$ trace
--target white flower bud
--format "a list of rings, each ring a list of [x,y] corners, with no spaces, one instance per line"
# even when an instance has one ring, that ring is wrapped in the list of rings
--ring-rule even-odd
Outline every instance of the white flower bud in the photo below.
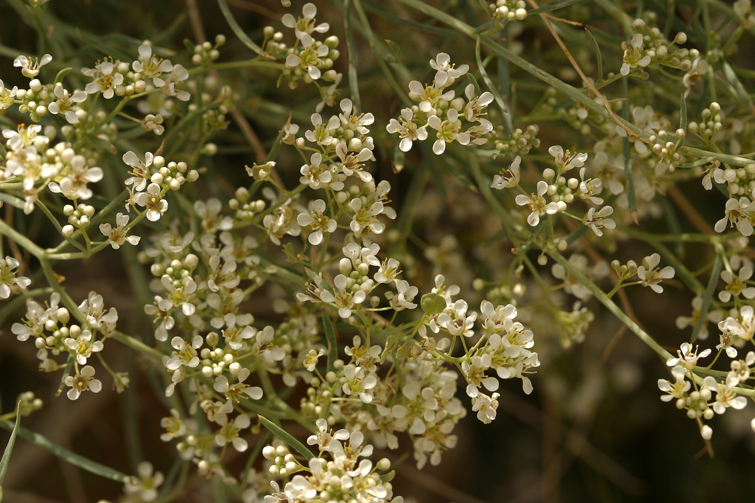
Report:
[[[62,227],[62,235],[65,237],[71,237],[74,231],[74,227],[71,225],[66,225]]]

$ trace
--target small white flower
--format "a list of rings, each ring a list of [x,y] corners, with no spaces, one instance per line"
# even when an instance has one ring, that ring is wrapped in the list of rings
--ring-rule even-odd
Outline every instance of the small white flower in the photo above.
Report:
[[[403,152],[408,152],[412,147],[414,141],[424,141],[428,135],[427,131],[424,126],[420,127],[417,123],[413,122],[413,111],[409,108],[401,109],[401,117],[398,119],[392,118],[386,128],[387,131],[392,134],[398,133],[401,140],[399,147]]]
[[[87,93],[78,89],[71,96],[63,87],[62,83],[56,83],[53,93],[56,99],[48,105],[48,111],[53,114],[63,114],[69,124],[76,124],[79,119],[74,110],[75,105],[84,101],[87,99]]]
[[[312,34],[312,32],[325,33],[329,30],[329,24],[324,22],[325,23],[316,24],[316,19],[317,7],[312,3],[306,3],[302,9],[302,16],[297,19],[290,13],[286,13],[282,18],[282,24],[287,27],[294,29],[297,38],[301,38],[301,33]]]
[[[584,164],[588,157],[588,153],[576,153],[572,154],[568,149],[565,153],[561,146],[556,145],[549,148],[549,153],[554,157],[557,168],[557,173],[561,174],[574,168],[580,168],[584,166]]]
[[[309,213],[300,213],[297,217],[297,223],[304,228],[308,226],[315,231],[310,233],[308,240],[312,245],[318,245],[323,241],[323,232],[332,233],[337,229],[337,221],[324,214],[326,210],[326,204],[324,200],[319,199],[309,202]]]
[[[323,64],[322,58],[328,55],[330,50],[328,46],[323,44],[316,48],[314,39],[308,33],[300,32],[299,38],[302,44],[302,51],[298,54],[289,54],[286,59],[285,64],[287,68],[303,68],[313,80],[318,80],[321,76],[321,71],[319,66]]]
[[[110,244],[114,249],[117,249],[127,241],[133,245],[139,244],[140,236],[126,236],[126,232],[125,228],[129,221],[129,216],[121,213],[118,213],[116,217],[116,226],[114,229],[110,223],[104,223],[99,226],[100,231],[107,237]]]
[[[2,80],[0,78],[0,110],[6,109],[13,105],[15,100],[15,97],[19,89],[15,86],[11,89],[6,88]]]
[[[613,208],[610,206],[605,206],[597,212],[595,212],[595,208],[590,208],[584,218],[583,223],[592,229],[597,236],[602,236],[603,232],[599,229],[601,228],[613,229],[617,226],[614,220],[606,217],[610,216],[613,212]]]
[[[428,125],[438,131],[436,141],[433,145],[433,151],[436,155],[440,155],[445,151],[446,143],[450,143],[455,140],[463,145],[467,145],[470,140],[469,134],[465,132],[460,132],[461,128],[461,123],[458,119],[458,113],[456,109],[450,108],[446,113],[446,120],[442,122],[439,117],[433,115],[428,118]]]
[[[751,286],[747,286],[747,281],[753,276],[753,271],[750,267],[746,266],[740,269],[737,277],[731,272],[727,270],[721,271],[721,278],[726,284],[726,288],[719,293],[718,298],[723,302],[729,302],[733,296],[738,297],[741,295],[750,300],[755,298],[755,287]]]
[[[18,56],[14,61],[13,66],[16,67],[20,67],[23,75],[29,78],[35,78],[39,73],[41,68],[53,60],[52,56],[49,54],[45,54],[40,60],[29,58],[23,55]]]
[[[651,57],[643,51],[643,38],[642,34],[636,33],[631,40],[631,44],[627,46],[626,42],[622,44],[625,48],[623,59],[623,63],[620,72],[624,76],[628,75],[632,69],[638,66],[643,67],[647,67],[651,62]]]
[[[101,92],[105,99],[111,99],[115,93],[115,88],[123,83],[124,76],[116,71],[116,65],[120,62],[116,61],[114,62],[106,59],[96,65],[94,69],[83,68],[81,73],[92,78],[94,80],[85,86],[85,91],[89,94],[93,94]]]
[[[732,198],[727,201],[725,207],[725,217],[720,220],[715,224],[714,228],[716,232],[721,233],[727,228],[727,222],[730,226],[735,227],[745,236],[750,236],[753,232],[753,227],[750,214],[755,207],[755,204],[745,197],[741,197],[739,200]]]
[[[496,174],[490,187],[500,190],[506,188],[514,187],[518,185],[520,180],[520,169],[521,157],[517,155],[508,169],[502,170],[500,174]]]
[[[150,183],[146,191],[138,194],[134,197],[135,202],[140,206],[146,207],[147,213],[147,219],[153,222],[159,220],[162,215],[168,210],[168,201],[164,199],[161,194],[161,187],[155,183]]]
[[[16,277],[17,272],[16,270],[20,264],[16,259],[7,255],[5,259],[0,259],[0,299],[8,299],[12,292],[11,288],[16,285],[21,289],[25,289],[31,284],[31,280],[29,278],[22,276]]]
[[[660,262],[660,256],[657,252],[649,256],[644,258],[641,266],[638,267],[637,274],[641,281],[643,286],[650,286],[651,289],[657,293],[662,293],[663,289],[659,283],[664,279],[670,279],[674,277],[675,271],[672,266],[667,266],[662,269],[658,269],[658,265]]]
[[[685,379],[685,371],[683,367],[679,365],[673,367],[671,372],[676,381],[672,384],[668,381],[664,379],[658,379],[658,388],[668,394],[661,396],[662,401],[667,402],[684,398],[685,394],[691,387],[691,383]]]
[[[164,60],[153,54],[152,47],[146,43],[138,47],[139,58],[131,64],[134,72],[141,74],[142,79],[149,78],[153,79],[153,85],[157,88],[161,88],[165,85],[165,81],[159,77],[165,72],[170,72],[174,69],[170,60]]]
[[[97,393],[103,388],[100,380],[94,378],[95,370],[92,366],[87,365],[82,368],[78,375],[66,377],[65,382],[67,386],[71,387],[67,394],[67,395],[70,400],[77,400],[82,392],[88,390]]]
[[[515,200],[516,204],[520,206],[529,206],[531,213],[527,219],[528,224],[534,227],[539,224],[541,216],[547,214],[551,215],[559,212],[559,205],[555,202],[547,203],[543,196],[547,193],[548,187],[548,183],[542,180],[537,183],[537,194],[533,193],[529,196],[522,194],[518,195]]]
[[[704,358],[711,354],[711,349],[704,349],[699,355],[697,354],[698,348],[697,346],[693,347],[691,343],[686,342],[680,345],[680,350],[677,350],[678,356],[674,358],[669,358],[666,362],[667,366],[672,367],[681,364],[686,368],[691,370],[696,366],[699,358]]]

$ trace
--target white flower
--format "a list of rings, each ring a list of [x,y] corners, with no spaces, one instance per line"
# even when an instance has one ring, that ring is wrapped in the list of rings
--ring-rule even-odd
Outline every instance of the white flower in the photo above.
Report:
[[[387,131],[392,134],[398,133],[401,140],[399,147],[403,152],[408,152],[411,148],[415,140],[424,141],[428,135],[426,128],[418,126],[418,124],[412,121],[413,117],[413,111],[409,107],[401,110],[401,119],[392,118],[386,128]]]
[[[104,223],[99,226],[100,231],[107,237],[110,244],[114,249],[117,249],[127,241],[133,245],[139,244],[140,236],[126,236],[126,232],[125,228],[129,220],[129,216],[121,213],[118,213],[116,217],[116,226],[114,229],[110,223]]]
[[[41,68],[47,64],[54,58],[49,54],[45,54],[40,60],[29,58],[23,55],[18,56],[14,61],[13,66],[16,67],[20,67],[23,75],[29,78],[35,78],[39,73]]]
[[[308,33],[300,32],[299,37],[302,44],[302,51],[298,54],[289,54],[286,59],[285,64],[287,68],[303,68],[313,80],[318,80],[322,74],[319,65],[324,64],[320,58],[327,56],[330,50],[328,46],[323,44],[316,48],[314,39]]]
[[[72,376],[67,376],[65,380],[65,384],[72,388],[68,391],[67,395],[70,400],[76,400],[83,391],[89,390],[95,393],[101,392],[102,386],[101,381],[94,378],[95,370],[92,366],[87,365],[82,368],[79,374]]]
[[[697,354],[698,348],[697,346],[693,347],[691,343],[686,342],[681,344],[680,350],[677,350],[678,357],[670,358],[666,361],[667,366],[673,367],[679,364],[690,370],[694,368],[697,364],[698,359],[707,357],[711,353],[711,349],[706,349],[699,354]]]
[[[728,222],[730,226],[734,226],[745,236],[750,236],[753,232],[753,227],[750,214],[755,206],[748,198],[743,197],[738,200],[734,198],[727,200],[725,207],[725,217],[720,220],[715,224],[714,228],[716,232],[721,233],[726,229]]]
[[[592,229],[597,236],[602,236],[604,233],[599,229],[602,227],[609,229],[613,229],[617,226],[614,220],[606,217],[610,216],[613,212],[613,208],[610,206],[606,206],[597,212],[595,212],[595,208],[590,208],[584,218],[583,223]]]
[[[378,381],[375,375],[368,373],[364,368],[349,364],[344,367],[343,374],[347,381],[341,386],[345,395],[358,395],[363,403],[370,403],[374,399],[370,390],[376,387]]]
[[[444,72],[438,72],[432,86],[424,86],[417,80],[409,82],[409,97],[414,100],[420,102],[419,109],[425,113],[433,113],[437,104],[442,100],[448,101],[453,100],[455,94],[454,90],[443,92],[445,87],[448,82],[448,75]]]
[[[381,235],[385,227],[382,223],[378,221],[377,216],[384,212],[385,206],[380,202],[375,202],[368,208],[363,206],[362,198],[355,198],[349,203],[349,207],[354,211],[354,216],[349,226],[358,238],[366,231]]]
[[[631,45],[627,46],[624,42],[625,49],[623,58],[623,62],[620,73],[625,76],[629,74],[630,70],[638,66],[647,67],[651,61],[651,57],[643,52],[643,38],[642,34],[636,33],[631,40]]]
[[[374,115],[371,113],[365,113],[357,114],[350,99],[347,98],[340,101],[340,107],[342,112],[339,116],[340,121],[345,128],[365,135],[369,133],[369,129],[365,127],[374,123]]]
[[[146,192],[141,192],[134,197],[135,202],[140,206],[146,207],[147,213],[147,219],[153,222],[159,220],[162,215],[168,210],[168,201],[164,199],[161,194],[161,187],[155,183],[150,183]]]
[[[165,81],[165,85],[161,87],[164,94],[175,97],[181,101],[188,101],[191,97],[189,92],[177,89],[177,86],[181,84],[189,78],[189,72],[182,65],[178,64],[173,67],[170,77]]]
[[[685,379],[685,371],[683,367],[679,365],[672,367],[671,372],[676,381],[672,384],[668,381],[664,379],[658,379],[658,388],[668,394],[661,396],[661,401],[668,402],[675,399],[683,399],[686,393],[691,387],[691,383]]]
[[[752,10],[751,0],[737,0],[732,6],[734,11],[739,17],[743,28],[747,29],[755,27],[755,15],[753,15]]]
[[[324,200],[319,199],[309,202],[309,213],[300,213],[297,217],[297,223],[303,227],[309,226],[315,231],[309,234],[308,241],[313,245],[318,245],[323,241],[323,232],[332,233],[337,229],[337,221],[328,217],[324,213],[326,209],[326,204]]]
[[[751,306],[744,306],[740,308],[740,316],[737,318],[729,317],[719,323],[718,328],[723,332],[722,341],[725,333],[729,333],[736,335],[739,339],[746,340],[751,340],[755,331],[755,309]],[[736,351],[732,357],[736,356]],[[732,340],[729,344],[733,344]]]
[[[197,289],[197,283],[190,277],[185,277],[181,280],[174,281],[166,274],[161,277],[161,282],[167,291],[167,296],[171,303],[176,307],[181,307],[182,311],[186,316],[190,316],[194,314],[196,307],[190,301],[191,297]]]
[[[289,13],[284,14],[282,18],[282,24],[287,27],[294,29],[297,38],[301,38],[301,33],[312,34],[312,32],[325,33],[329,30],[329,24],[324,22],[316,25],[315,15],[316,17],[317,9],[313,3],[308,3],[303,6],[302,11],[303,16],[295,19],[293,15]]]
[[[150,178],[150,172],[149,168],[152,164],[154,157],[152,153],[146,152],[144,162],[132,151],[128,151],[123,155],[122,159],[124,163],[133,168],[129,173],[133,175],[132,177],[125,180],[125,185],[133,185],[133,189],[140,192],[145,188]]]
[[[20,264],[16,259],[7,255],[5,259],[0,259],[0,299],[8,299],[12,291],[11,288],[15,285],[22,289],[26,289],[31,284],[31,280],[29,278],[22,276],[16,277],[17,272],[16,270]]]
[[[14,103],[15,97],[18,91],[17,85],[10,89],[6,88],[2,80],[0,78],[0,110],[10,108]]]
[[[746,266],[740,269],[738,275],[734,276],[732,272],[725,270],[721,272],[721,278],[726,284],[726,288],[719,293],[718,298],[723,302],[729,302],[733,296],[738,297],[741,295],[750,300],[755,298],[755,287],[751,286],[747,286],[747,281],[753,276],[753,271],[750,267]]]
[[[335,305],[339,310],[339,315],[343,318],[348,318],[351,314],[351,310],[357,305],[365,301],[366,297],[366,291],[359,289],[353,292],[349,283],[353,283],[353,279],[349,278],[342,274],[338,274],[334,279],[334,283],[337,290],[335,296],[326,290],[320,292],[320,297],[324,302]]]
[[[450,143],[455,140],[463,145],[467,145],[470,140],[469,134],[464,132],[460,132],[461,126],[456,109],[450,108],[446,114],[447,120],[443,121],[435,115],[428,117],[428,125],[438,131],[437,136],[438,140],[433,145],[433,152],[438,155],[442,154],[445,151],[446,143]]]
[[[149,78],[153,78],[153,85],[157,88],[164,87],[165,81],[159,77],[165,72],[169,72],[173,70],[173,66],[170,60],[164,60],[153,55],[151,45],[145,44],[138,47],[139,58],[131,64],[134,72],[141,74],[142,79]]]
[[[318,434],[311,435],[307,439],[307,445],[318,445],[320,451],[342,451],[343,449],[340,441],[349,439],[349,432],[345,429],[341,429],[333,433],[325,419],[321,418],[316,421],[316,425],[319,431]]]
[[[323,123],[322,116],[318,113],[316,113],[311,115],[311,121],[314,127],[314,130],[308,130],[304,133],[307,140],[322,146],[326,146],[332,143],[335,139],[330,133],[334,131],[341,125],[340,119],[336,116],[332,116],[327,123]]]
[[[63,113],[69,124],[76,124],[79,119],[77,115],[73,109],[75,104],[83,102],[87,99],[87,93],[78,89],[71,96],[63,87],[62,83],[56,83],[53,93],[57,99],[48,105],[48,111],[53,114]]]
[[[464,115],[467,121],[472,122],[479,122],[486,126],[491,125],[487,129],[492,130],[492,126],[488,120],[483,118],[484,113],[483,110],[492,102],[494,98],[493,94],[487,91],[483,93],[479,96],[475,96],[475,89],[473,84],[469,84],[465,89],[465,94],[469,102],[465,106],[464,111]]]
[[[576,153],[572,154],[568,149],[564,154],[563,147],[556,145],[549,148],[549,153],[554,157],[557,168],[557,173],[561,174],[574,168],[580,168],[584,166],[584,164],[588,157],[588,153]]]
[[[201,347],[204,341],[200,335],[195,335],[191,342],[187,341],[177,336],[171,340],[171,344],[176,351],[173,351],[171,357],[165,357],[165,366],[171,370],[175,370],[183,365],[191,368],[198,367],[200,360],[196,350]]]
[[[436,76],[436,80],[440,80],[438,76],[444,76],[443,80],[447,79],[451,81],[446,85],[450,85],[454,79],[458,78],[467,73],[469,68],[467,64],[462,65],[457,68],[450,62],[450,56],[445,53],[439,53],[434,60],[430,60],[429,64],[433,69],[437,70]]]
[[[729,383],[720,383],[712,376],[707,376],[704,380],[703,385],[713,392],[716,392],[716,401],[712,406],[715,413],[720,415],[724,413],[726,408],[731,407],[738,410],[743,409],[747,404],[747,399],[742,396],[737,396],[737,392],[733,391],[733,386]]]
[[[500,174],[495,174],[491,187],[500,190],[506,188],[518,186],[520,179],[520,169],[521,157],[517,155],[508,169],[502,170]]]
[[[472,399],[472,410],[477,412],[477,417],[483,424],[489,424],[496,416],[498,405],[499,405],[497,399],[500,395],[497,393],[493,393],[492,396],[488,396],[483,393],[479,393],[474,397]]]
[[[101,92],[105,99],[111,99],[115,93],[115,88],[123,83],[124,76],[116,71],[116,66],[119,62],[110,61],[106,59],[96,65],[94,69],[83,68],[81,73],[94,79],[94,80],[85,86],[85,91],[89,94],[93,94]]]
[[[643,286],[650,286],[651,289],[657,293],[662,293],[663,289],[659,283],[664,279],[670,279],[674,277],[675,271],[672,266],[667,266],[659,270],[657,267],[660,262],[660,256],[657,252],[649,256],[644,258],[641,266],[638,267],[637,274],[641,281]]]
[[[93,352],[101,352],[104,346],[102,341],[92,341],[93,337],[91,331],[87,330],[83,330],[77,338],[68,337],[64,340],[65,345],[76,358],[78,365],[85,365]]]
[[[163,120],[163,116],[159,114],[155,115],[151,114],[147,114],[141,122],[141,127],[148,131],[152,131],[159,136],[163,134],[165,130],[164,126],[162,126]]]
[[[534,227],[538,225],[540,221],[540,216],[547,214],[556,214],[559,210],[559,206],[556,202],[547,203],[543,196],[547,193],[548,187],[548,183],[542,180],[537,183],[537,194],[532,193],[529,197],[523,194],[518,195],[515,200],[516,204],[520,206],[529,206],[531,213],[527,219],[528,224]]]

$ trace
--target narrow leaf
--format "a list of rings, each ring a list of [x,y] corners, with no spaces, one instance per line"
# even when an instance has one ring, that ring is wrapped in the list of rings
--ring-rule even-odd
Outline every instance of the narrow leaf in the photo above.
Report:
[[[707,314],[710,307],[711,301],[716,289],[716,288],[723,264],[721,249],[716,248],[716,260],[706,290],[702,299],[702,303],[700,307],[700,312],[692,333],[691,342],[694,342],[698,337],[707,318]]]
[[[54,83],[55,84],[62,82],[63,78],[73,69],[70,67],[63,69],[59,71],[55,78]]]
[[[563,8],[567,7],[582,0],[564,0],[564,1],[553,4],[552,5],[536,9],[528,10],[528,15],[545,13],[554,11]]]
[[[265,52],[256,44],[250,39],[238,24],[229,9],[226,0],[218,0],[218,4],[229,25],[241,42],[251,49],[260,56],[272,60],[276,59]]]
[[[268,430],[279,438],[284,442],[301,454],[308,460],[314,458],[315,456],[307,447],[279,426],[274,423],[263,416],[257,415],[260,421]]]
[[[20,424],[20,415],[21,409],[20,404],[17,404],[16,419],[11,435],[1,460],[0,461],[0,502],[2,499],[2,484],[8,468],[10,458],[18,431]]]
[[[349,85],[351,93],[351,98],[356,110],[361,111],[361,100],[359,92],[357,68],[357,54],[353,31],[351,26],[349,13],[351,4],[351,0],[344,0],[344,25],[346,34],[348,54],[348,69]]]
[[[328,350],[327,369],[329,372],[334,370],[334,364],[338,356],[337,341],[332,323],[328,315],[324,311],[323,316],[323,320],[324,330],[328,344]]]
[[[116,470],[86,458],[50,441],[46,437],[22,427],[18,427],[18,435],[27,440],[47,450],[71,464],[76,466],[96,475],[122,483],[130,481],[131,477]],[[8,430],[14,429],[12,423],[4,420],[0,422],[0,426]]]
[[[603,82],[603,75],[602,56],[599,45],[597,40],[588,26],[585,26],[585,30],[588,34],[593,44],[593,46],[596,56],[598,72],[598,76],[597,83]]]
[[[628,201],[628,208],[633,221],[637,224],[639,223],[637,215],[635,190],[633,178],[631,156],[631,152],[629,138],[625,136],[623,139],[623,149],[624,165],[626,184],[627,197]],[[629,114],[627,81],[627,77],[622,77],[622,114],[624,119],[628,120]]]
[[[478,38],[476,43],[475,54],[478,67],[482,78],[494,97],[497,104],[501,110],[503,118],[507,116],[508,110],[498,90],[494,85],[492,81],[489,77],[485,69],[480,56],[480,39]]]

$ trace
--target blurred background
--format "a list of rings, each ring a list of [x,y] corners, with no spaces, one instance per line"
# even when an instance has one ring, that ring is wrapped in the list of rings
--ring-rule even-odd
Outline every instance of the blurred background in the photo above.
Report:
[[[585,303],[596,314],[583,343],[564,348],[557,328],[534,282],[523,279],[528,294],[521,298],[521,320],[532,329],[542,364],[533,378],[534,394],[523,395],[518,381],[503,381],[497,420],[484,426],[470,413],[457,427],[458,447],[444,454],[442,465],[417,470],[410,459],[396,472],[395,493],[417,502],[654,501],[749,502],[755,494],[755,437],[749,426],[754,407],[712,420],[714,458],[706,452],[696,424],[672,405],[661,402],[656,380],[670,377],[665,363],[593,299]],[[393,139],[385,131],[385,124],[399,113],[400,104],[380,70],[365,39],[356,33],[363,108],[377,116],[371,131],[378,146],[372,172],[378,180],[389,180],[397,213],[414,212],[406,242],[394,251],[411,283],[428,292],[435,274],[442,272],[476,311],[484,294],[471,288],[474,278],[486,278],[492,288],[511,260],[510,244],[496,236],[501,227],[481,196],[469,187],[453,166],[439,160],[427,149],[413,148],[399,174],[394,168]],[[160,442],[160,419],[168,414],[161,382],[150,364],[116,342],[105,346],[111,368],[131,373],[131,386],[123,395],[111,390],[106,379],[101,394],[84,394],[76,403],[55,395],[61,375],[39,373],[33,344],[18,342],[9,329],[25,312],[20,308],[0,321],[0,392],[3,414],[12,410],[18,393],[32,391],[46,403],[42,410],[23,420],[22,425],[77,453],[127,473],[135,473],[136,464],[145,458],[166,474],[176,454],[174,444]],[[214,0],[50,1],[45,8],[60,21],[59,27],[107,37],[108,43],[131,54],[144,38],[178,53],[170,58],[191,67],[182,40],[197,41],[197,18],[208,40],[222,32],[229,40],[221,50],[221,62],[250,58],[253,54],[234,37]],[[122,486],[73,467],[21,438],[17,440],[4,486],[7,503],[95,502],[102,498],[116,501]],[[238,104],[264,147],[269,146],[289,116],[304,128],[320,98],[314,86],[276,87],[276,72],[244,70],[223,73],[217,77],[239,94]],[[153,344],[152,329],[123,263],[136,260],[135,255],[105,250],[88,261],[55,266],[71,296],[79,302],[93,288],[120,312],[119,329]],[[440,51],[448,52],[456,64],[468,64],[475,72],[474,44],[460,36],[432,32],[379,16],[374,1],[363,0],[373,31],[399,48],[395,53],[419,81],[429,81],[432,74],[427,62]],[[663,296],[639,287],[627,289],[628,299],[643,327],[672,354],[691,332],[676,329],[676,317],[690,315],[692,295],[679,281],[669,281]],[[243,167],[255,161],[257,154],[234,123],[227,132],[210,140],[218,144],[218,155],[200,161],[209,172],[196,196],[229,199],[233,188],[249,182]],[[22,0],[0,0],[0,78],[10,87],[27,83],[12,65],[14,54],[40,54],[35,28],[21,21]],[[540,21],[532,15],[511,35],[513,47],[530,61],[541,63],[575,86],[579,80]],[[277,0],[227,0],[233,14],[252,40],[261,41],[264,26],[281,29],[280,17],[287,11],[299,15],[303,1],[285,10]],[[558,11],[560,16],[585,22],[619,40],[614,46],[602,44],[605,70],[618,72],[621,58],[619,26],[588,0]],[[556,115],[538,122],[542,145],[532,153],[546,161],[548,146],[556,144],[591,152],[594,136],[577,131]],[[516,116],[527,117],[543,97],[545,87],[513,65],[510,70],[517,94]],[[703,191],[698,179],[678,185],[711,226],[720,217],[725,199],[720,193]],[[341,42],[337,71],[347,73],[342,1],[317,1],[318,20],[327,21]],[[0,214],[41,245],[48,245],[45,224],[39,212],[27,217],[5,209]],[[197,503],[219,501],[212,487],[192,470],[176,502]],[[638,261],[654,250],[639,242],[624,239],[617,247],[602,241],[597,248],[604,257]],[[472,0],[429,2],[477,26],[485,21],[479,5]],[[60,48],[69,59],[88,67],[104,55],[82,39],[69,36],[70,46]],[[248,307],[257,319],[276,320],[271,301],[283,294],[271,285]],[[300,162],[290,149],[283,148],[278,159],[278,170],[291,187],[297,183]],[[703,269],[711,260],[710,249],[687,244],[680,257],[690,270]],[[434,24],[395,0],[380,0],[379,6],[403,19]],[[735,64],[752,71],[753,37],[745,33]],[[574,43],[573,52],[585,69],[595,69],[589,46]],[[641,228],[651,232],[669,232],[665,219],[645,219]],[[678,1],[672,5],[681,20],[689,16],[697,2]],[[554,289],[551,297],[568,312],[575,298]],[[503,156],[484,165],[489,177],[511,161]],[[661,106],[646,89],[633,97],[637,104]],[[644,1],[644,9],[667,13],[667,2]],[[693,232],[681,209],[666,201],[679,216],[681,230]],[[246,460],[239,454],[228,466],[240,471]],[[6,127],[21,119],[8,113],[0,118]],[[711,325],[710,348],[717,343],[717,329]],[[64,66],[59,60],[50,66],[48,77]],[[719,35],[725,40],[736,24],[731,23]],[[552,285],[549,265],[539,269]],[[0,431],[0,446],[7,442],[8,432]],[[621,5],[634,13],[636,1]],[[397,458],[402,453],[388,452],[377,455]],[[384,248],[391,246],[384,235],[379,241]],[[524,128],[530,123],[516,120],[514,126]],[[672,115],[677,108],[655,111]],[[119,155],[104,162],[120,163]],[[349,96],[345,77],[343,97]]]

